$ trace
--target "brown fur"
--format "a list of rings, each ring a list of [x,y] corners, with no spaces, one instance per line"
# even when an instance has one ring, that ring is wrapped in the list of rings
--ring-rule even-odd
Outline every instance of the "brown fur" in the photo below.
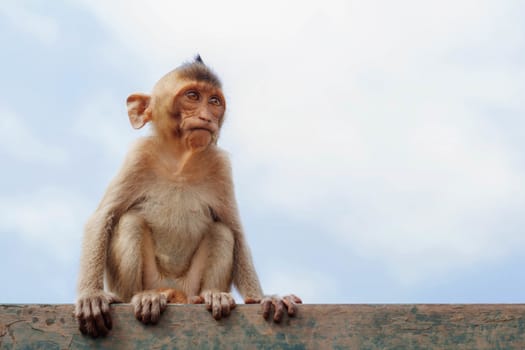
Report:
[[[106,334],[112,326],[108,304],[118,301],[131,302],[134,306],[136,317],[144,323],[156,323],[168,302],[205,302],[216,319],[228,315],[236,304],[230,292],[232,282],[247,302],[260,302],[263,296],[241,225],[235,199],[230,166],[227,154],[215,145],[226,107],[218,79],[203,63],[197,61],[170,72],[155,85],[152,95],[134,94],[128,98],[128,112],[132,126],[138,129],[148,122],[153,123],[153,135],[139,140],[129,153],[120,171],[109,186],[98,208],[86,224],[81,261],[76,312],[80,329],[83,333],[95,336]],[[104,291],[104,275],[108,291]]]
[[[157,291],[162,294],[166,294],[167,301],[168,303],[183,304],[187,304],[189,301],[187,295],[183,292],[179,290],[168,288],[161,288],[157,290]]]

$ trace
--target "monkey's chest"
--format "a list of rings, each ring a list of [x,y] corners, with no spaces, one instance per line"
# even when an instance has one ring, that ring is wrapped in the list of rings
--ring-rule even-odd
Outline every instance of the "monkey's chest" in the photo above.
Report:
[[[198,190],[186,189],[179,189],[174,187],[155,190],[152,196],[147,199],[142,207],[144,216],[151,230],[155,248],[156,260],[162,269],[176,274],[184,270],[189,263],[196,249],[204,236],[208,232],[213,220],[210,210],[211,204],[209,199],[201,195]]]

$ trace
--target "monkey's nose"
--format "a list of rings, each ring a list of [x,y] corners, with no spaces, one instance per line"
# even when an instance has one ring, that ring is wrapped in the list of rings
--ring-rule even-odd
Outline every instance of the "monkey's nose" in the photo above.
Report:
[[[209,123],[211,122],[211,118],[204,116],[199,116],[199,120],[200,118],[201,120],[206,122]]]

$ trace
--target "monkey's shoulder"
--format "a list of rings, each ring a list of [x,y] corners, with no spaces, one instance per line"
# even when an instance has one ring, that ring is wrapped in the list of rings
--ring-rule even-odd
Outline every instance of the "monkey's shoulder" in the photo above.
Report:
[[[125,157],[121,169],[121,173],[146,173],[148,169],[150,169],[152,165],[155,161],[156,155],[155,145],[154,140],[150,137],[144,137],[138,139],[132,144]]]

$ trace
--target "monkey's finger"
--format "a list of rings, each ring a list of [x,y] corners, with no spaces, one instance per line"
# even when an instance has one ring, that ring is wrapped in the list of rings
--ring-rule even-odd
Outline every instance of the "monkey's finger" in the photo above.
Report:
[[[86,320],[84,319],[80,319],[79,317],[78,321],[79,329],[82,334],[87,335],[88,333],[87,334]]]
[[[109,303],[105,300],[104,299],[101,303],[101,308],[102,316],[104,320],[105,327],[109,330],[113,329],[112,328],[112,319],[111,317]]]
[[[204,300],[207,310],[210,311],[212,310],[212,293],[210,292],[206,292],[204,295]]]
[[[168,303],[168,299],[166,295],[161,294],[159,297],[159,304],[160,312],[162,313],[167,307]]]
[[[272,302],[271,298],[268,298],[266,297],[262,299],[261,303],[262,307],[263,317],[266,319],[268,319],[271,309]]]
[[[273,298],[272,303],[274,307],[274,316],[273,318],[274,322],[279,323],[282,319],[284,312],[284,304],[281,298],[279,297],[275,297],[277,298]]]
[[[81,319],[79,318],[83,317],[82,309],[83,307],[83,302],[82,300],[78,300],[75,305],[74,314],[77,319]]]
[[[90,300],[86,298],[81,303],[81,316],[80,316],[83,322],[82,327],[85,332],[84,334],[90,335],[94,338],[98,337],[98,333],[95,326],[94,321],[93,315],[91,309],[91,302]]]
[[[290,294],[289,296],[293,301],[293,302],[297,304],[301,304],[303,303],[301,299],[302,298],[300,298],[293,294]]]
[[[94,298],[91,302],[91,309],[94,321],[94,325],[97,330],[97,333],[102,336],[104,336],[108,333],[108,329],[106,328],[104,318],[102,314],[101,309],[100,303],[102,302],[101,298]]]
[[[245,304],[257,304],[261,302],[261,299],[258,299],[249,297],[244,300]]]
[[[133,297],[132,302],[132,303],[134,307],[134,314],[137,320],[142,321],[142,305],[141,301],[137,297]]]
[[[151,301],[151,305],[150,322],[152,324],[157,324],[160,318],[161,309],[160,302],[160,297],[154,296]]]
[[[230,293],[221,293],[220,296],[220,301],[221,315],[225,317],[229,316],[230,314],[230,301],[228,297],[229,296],[228,294]]]
[[[91,307],[91,301],[87,300],[86,300],[84,304],[84,312],[86,324],[86,330],[89,335],[94,338],[98,338],[98,330],[97,330]]]
[[[293,296],[284,296],[282,302],[286,305],[288,314],[290,316],[295,316],[297,309],[296,305],[292,297]]]
[[[80,300],[76,303],[75,310],[75,316],[77,319],[80,332],[85,335],[87,334],[86,321],[84,317],[83,311],[83,302],[84,301]]]
[[[228,300],[230,305],[230,309],[233,310],[235,307],[236,309],[236,304],[235,300],[231,294],[230,293],[226,293],[227,295]]]
[[[212,314],[214,318],[214,319],[219,320],[221,319],[221,308],[220,293],[212,293]]]
[[[80,300],[78,300],[75,305],[74,316],[77,320],[79,328],[82,334],[85,334],[83,330],[84,328],[85,330],[85,322],[82,321],[84,321],[82,311],[82,301]]]
[[[86,324],[86,328],[88,336],[89,335],[93,338],[97,338],[98,336],[98,331],[96,328],[95,324],[91,321],[87,321]]]
[[[151,321],[151,315],[152,301],[150,297],[148,296],[144,296],[142,300],[142,314],[141,321],[145,324],[149,324]]]
[[[81,306],[80,317],[87,321],[91,316],[91,304],[89,300],[90,299],[86,299],[81,302]]]

